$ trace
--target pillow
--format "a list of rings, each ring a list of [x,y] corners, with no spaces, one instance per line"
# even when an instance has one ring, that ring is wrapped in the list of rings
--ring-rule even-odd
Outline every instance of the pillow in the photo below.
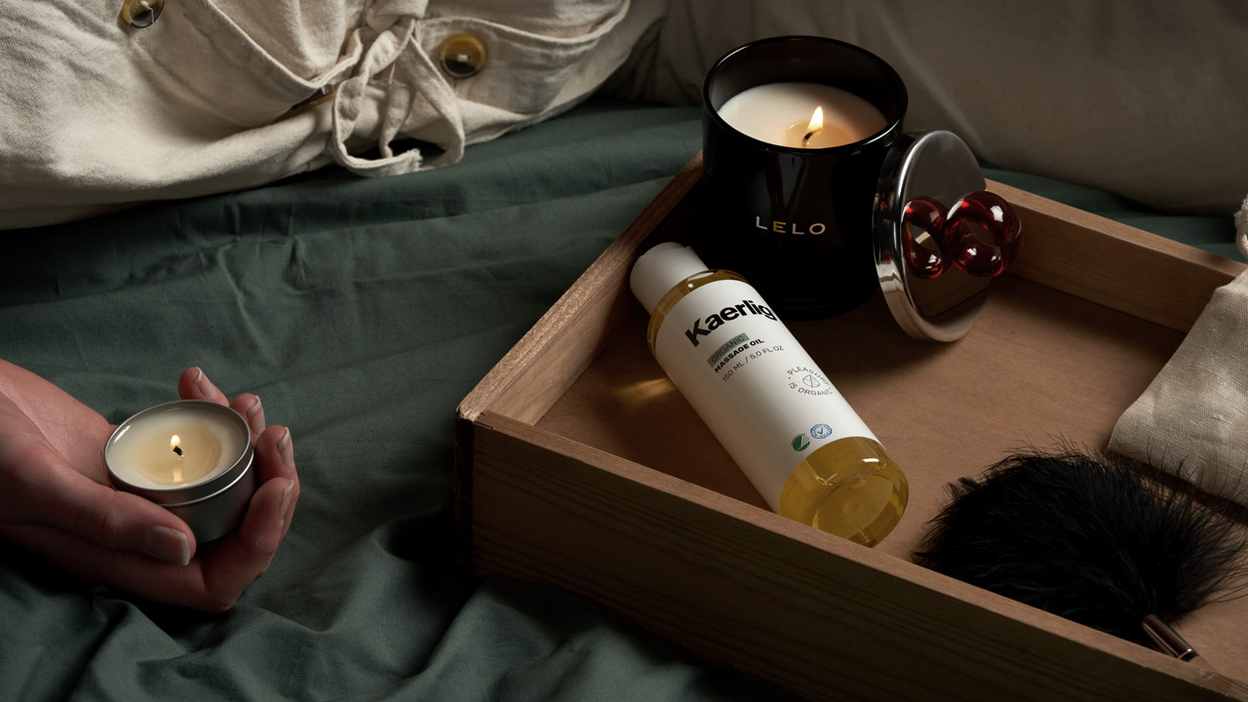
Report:
[[[672,0],[667,19],[635,64],[613,81],[610,89],[618,96],[677,104],[700,104],[701,78],[720,55],[753,39],[786,34],[813,34],[848,41],[881,56],[900,73],[910,93],[907,130],[947,129],[961,136],[981,160],[1006,169],[1047,176],[1119,194],[1156,209],[1231,215],[1248,191],[1248,130],[1243,127],[1248,108],[1248,62],[1243,59],[1248,12],[1239,4],[1205,0],[1182,3],[1060,0],[1040,3],[927,2],[915,0],[881,3],[779,0],[773,2]]]

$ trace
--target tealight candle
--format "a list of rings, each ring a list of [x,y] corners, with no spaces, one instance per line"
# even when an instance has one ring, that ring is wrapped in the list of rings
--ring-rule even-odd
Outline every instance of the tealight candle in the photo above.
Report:
[[[719,116],[731,127],[753,138],[772,144],[797,148],[829,148],[863,140],[886,128],[889,123],[882,112],[870,102],[848,91],[834,86],[807,82],[785,82],[765,84],[750,88],[732,97],[719,108]]]
[[[205,401],[186,400],[167,403],[143,410],[120,424],[105,445],[105,459],[111,481],[117,488],[140,495],[169,509],[188,523],[200,543],[224,536],[238,525],[255,490],[255,477],[251,467],[253,451],[249,427],[243,417],[228,407]]]

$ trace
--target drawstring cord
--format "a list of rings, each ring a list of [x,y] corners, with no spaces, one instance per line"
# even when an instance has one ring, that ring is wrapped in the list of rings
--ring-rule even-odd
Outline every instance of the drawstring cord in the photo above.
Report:
[[[417,20],[423,16],[425,3],[421,0],[385,3],[386,13],[376,12],[376,5],[367,14],[368,27],[357,30],[348,47],[349,53],[361,43],[360,34],[367,32],[378,32],[365,54],[355,73],[336,88],[333,101],[330,145],[335,161],[355,173],[364,176],[384,176],[415,172],[457,163],[463,156],[465,141],[463,120],[454,91],[421,46],[416,36]],[[445,152],[435,161],[425,165],[421,152],[415,148],[396,155],[389,145],[413,110],[418,97],[423,97],[442,118],[446,133]],[[369,86],[373,79],[389,69],[390,74],[381,116],[378,143],[381,158],[369,159],[349,154],[346,143],[360,118]],[[374,28],[388,22],[388,26],[380,30]]]

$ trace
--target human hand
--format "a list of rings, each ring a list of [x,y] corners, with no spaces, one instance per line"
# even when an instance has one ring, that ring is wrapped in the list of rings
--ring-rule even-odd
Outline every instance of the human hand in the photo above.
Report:
[[[171,512],[141,497],[110,487],[102,449],[114,427],[95,412],[41,377],[0,359],[0,536],[44,557],[78,579],[106,584],[153,600],[215,612],[228,610],[247,586],[265,572],[288,527],[300,491],[289,430],[281,426],[265,426],[264,410],[258,397],[246,392],[230,402],[197,367],[185,370],[178,381],[179,395],[184,399],[207,400],[232,407],[249,422],[255,449],[255,468],[260,484],[237,531],[200,547],[188,526]]]

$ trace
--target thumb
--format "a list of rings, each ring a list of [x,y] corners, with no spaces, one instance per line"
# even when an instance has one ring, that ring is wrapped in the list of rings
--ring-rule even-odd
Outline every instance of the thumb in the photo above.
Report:
[[[195,549],[195,538],[186,523],[164,508],[141,497],[97,483],[66,465],[49,471],[50,483],[38,491],[40,523],[77,536],[106,550],[127,551],[146,555],[161,561],[183,565],[188,564]]]

